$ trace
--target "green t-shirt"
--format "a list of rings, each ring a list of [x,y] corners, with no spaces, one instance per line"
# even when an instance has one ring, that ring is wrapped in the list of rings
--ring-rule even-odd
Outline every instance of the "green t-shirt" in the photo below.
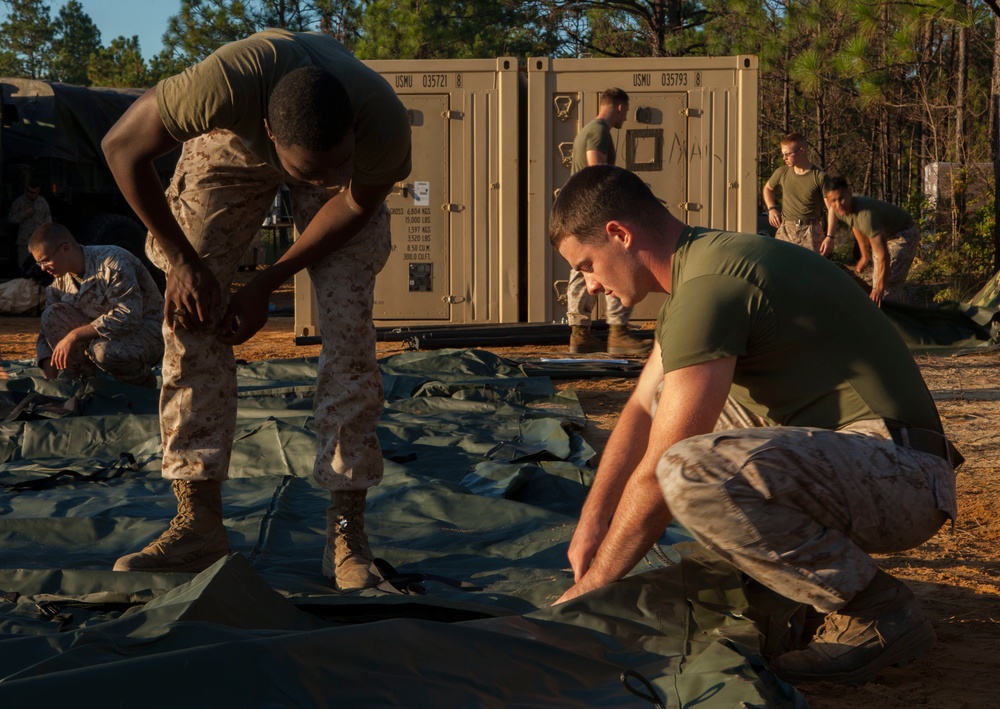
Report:
[[[264,125],[270,93],[280,78],[291,71],[306,66],[316,66],[329,71],[342,82],[350,97],[354,115],[355,152],[352,178],[363,184],[374,185],[390,184],[404,179],[410,172],[410,127],[406,109],[384,79],[357,59],[342,45],[333,38],[318,32],[296,33],[278,29],[270,29],[223,46],[203,61],[159,83],[157,87],[157,103],[160,115],[171,136],[182,142],[216,129],[227,129],[238,135],[253,154],[285,174]]]
[[[905,210],[892,204],[870,197],[856,195],[852,197],[852,213],[839,218],[852,228],[869,238],[879,234],[888,240],[895,234],[908,228],[914,223],[910,214]]]
[[[688,227],[680,237],[672,268],[672,293],[661,309],[656,334],[662,350],[665,372],[729,356],[737,356],[731,395],[745,407],[777,425],[835,429],[860,420],[882,418],[893,423],[942,431],[937,411],[913,357],[887,317],[839,267],[815,253],[795,245],[765,237]]]
[[[827,211],[823,198],[823,182],[826,172],[815,166],[802,175],[797,174],[791,166],[783,165],[776,170],[768,181],[767,186],[773,190],[780,190],[782,220],[812,222],[822,220]]]
[[[609,126],[602,119],[595,119],[583,127],[574,140],[573,147],[571,170],[574,174],[588,166],[587,151],[596,150],[606,155],[608,164],[614,165],[616,158],[616,150]]]

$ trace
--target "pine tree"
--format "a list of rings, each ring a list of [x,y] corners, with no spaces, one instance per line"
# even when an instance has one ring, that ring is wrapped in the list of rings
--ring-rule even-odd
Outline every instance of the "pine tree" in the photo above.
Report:
[[[49,76],[51,80],[80,85],[89,85],[88,70],[91,55],[96,54],[101,48],[101,34],[89,15],[85,13],[82,6],[78,0],[70,0],[60,10],[53,25],[54,31],[51,66]]]

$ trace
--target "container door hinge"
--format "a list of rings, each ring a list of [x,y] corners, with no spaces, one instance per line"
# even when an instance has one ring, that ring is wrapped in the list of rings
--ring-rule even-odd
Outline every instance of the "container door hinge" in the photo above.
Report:
[[[465,114],[461,111],[453,110],[443,111],[441,115],[444,118],[450,120],[459,120],[464,119]]]
[[[452,203],[442,205],[442,210],[448,212],[460,212],[464,211],[465,207],[464,205]]]
[[[462,303],[467,301],[466,297],[454,295],[449,295],[441,297],[443,302],[449,304],[457,304]]]
[[[681,210],[692,212],[696,212],[701,210],[703,206],[699,203],[691,202],[683,202],[678,205]]]
[[[701,117],[704,113],[702,109],[694,108],[685,108],[680,111],[680,115],[687,117]]]

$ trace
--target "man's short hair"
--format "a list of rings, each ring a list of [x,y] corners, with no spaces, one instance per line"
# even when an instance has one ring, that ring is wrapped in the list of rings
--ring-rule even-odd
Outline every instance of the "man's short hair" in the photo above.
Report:
[[[629,95],[623,90],[616,87],[610,87],[603,91],[600,98],[600,105],[608,105],[606,104],[618,105],[629,102]]]
[[[31,251],[40,246],[47,246],[53,249],[65,243],[76,244],[77,242],[71,232],[64,225],[54,222],[49,222],[40,225],[30,237],[28,243],[28,249]]]
[[[627,219],[634,222],[649,223],[657,216],[668,211],[653,194],[648,186],[635,174],[623,168],[603,164],[584,168],[573,175],[560,191],[552,209],[549,226],[550,243],[557,248],[566,237],[573,236],[583,243],[600,243],[605,237],[605,226],[609,221]]]
[[[829,175],[824,178],[823,185],[823,192],[824,194],[835,191],[846,190],[850,193],[850,185],[846,177],[835,175]]]
[[[283,76],[274,87],[268,102],[268,122],[272,132],[279,143],[288,146],[299,146],[311,151],[327,151],[339,144],[353,124],[354,117],[350,99],[342,83],[327,70],[311,66],[297,69]]]
[[[797,132],[793,132],[785,135],[780,142],[781,145],[806,144],[806,137],[802,134]]]

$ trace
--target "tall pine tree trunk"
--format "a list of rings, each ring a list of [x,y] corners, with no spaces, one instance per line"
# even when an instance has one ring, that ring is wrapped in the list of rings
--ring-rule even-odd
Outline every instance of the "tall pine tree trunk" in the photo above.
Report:
[[[962,23],[957,30],[957,46],[955,120],[955,155],[952,170],[952,233],[953,247],[958,248],[964,224],[965,213],[966,171],[966,140],[965,129],[966,99],[968,75],[967,62],[968,25],[967,0],[961,0],[966,11],[961,18]]]
[[[994,247],[993,268],[995,272],[1000,270],[1000,17],[994,16],[994,33],[993,60],[991,82],[991,146],[993,161],[994,183],[994,224],[993,243]]]

